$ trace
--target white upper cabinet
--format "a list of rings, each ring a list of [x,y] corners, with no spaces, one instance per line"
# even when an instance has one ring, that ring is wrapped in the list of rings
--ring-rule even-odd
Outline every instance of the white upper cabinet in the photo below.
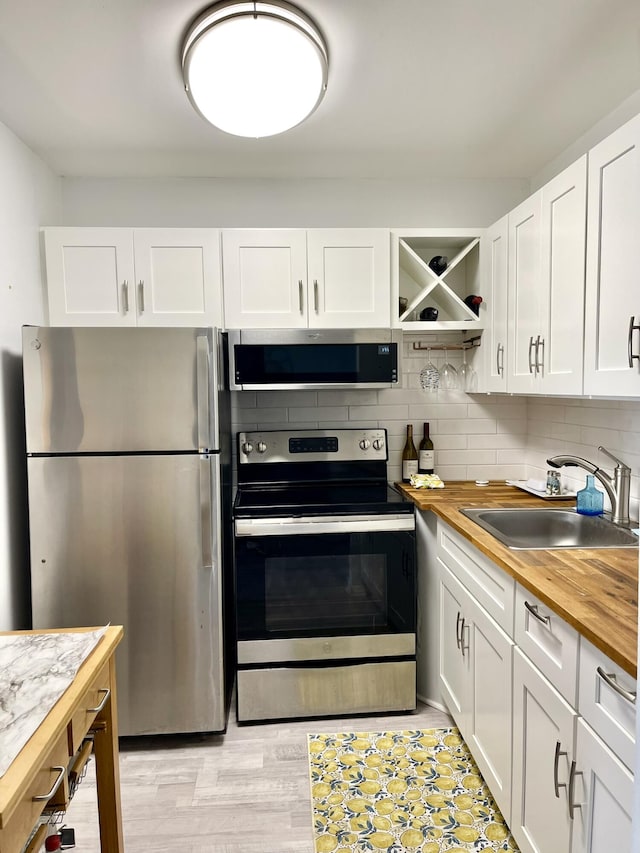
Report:
[[[512,392],[528,392],[534,390],[535,372],[534,362],[536,336],[540,335],[540,236],[542,209],[542,196],[539,190],[509,214],[508,262],[509,312],[509,365],[508,390]]]
[[[586,395],[640,396],[640,245],[640,116],[636,116],[589,152],[589,175],[586,286],[584,391]]]
[[[483,293],[486,297],[487,311],[487,327],[483,334],[482,346],[484,356],[482,376],[479,383],[482,391],[503,392],[507,391],[508,304],[507,299],[508,217],[505,216],[485,231],[481,245],[481,259],[483,274]]]
[[[509,334],[508,358],[509,362],[508,391],[517,393],[582,394],[582,328],[584,289],[586,196],[586,156],[574,163],[509,214],[508,266]]]
[[[136,229],[114,228],[63,228],[44,229],[49,319],[50,325],[127,326],[222,326],[219,232],[211,229]]]
[[[390,323],[390,284],[389,231],[384,229],[353,229],[274,230],[268,229],[222,231],[225,320],[228,328],[347,328],[388,327]]]

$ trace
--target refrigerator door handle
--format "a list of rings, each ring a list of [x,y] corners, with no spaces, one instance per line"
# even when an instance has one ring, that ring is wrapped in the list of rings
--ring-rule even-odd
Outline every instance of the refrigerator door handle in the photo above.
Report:
[[[208,454],[201,457],[200,478],[200,505],[201,523],[202,551],[202,564],[204,569],[213,570],[213,537],[212,514],[212,482],[211,473],[212,459]]]
[[[211,449],[210,418],[210,350],[209,341],[206,335],[199,335],[196,339],[197,402],[197,423],[199,452],[205,452]]]

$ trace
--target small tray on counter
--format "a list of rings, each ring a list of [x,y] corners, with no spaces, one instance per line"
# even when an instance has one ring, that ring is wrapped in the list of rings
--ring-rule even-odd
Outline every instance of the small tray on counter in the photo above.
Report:
[[[542,499],[551,501],[566,500],[576,497],[576,492],[566,492],[556,495],[547,494],[546,491],[535,489],[528,485],[526,480],[505,480],[507,485],[511,485]]]

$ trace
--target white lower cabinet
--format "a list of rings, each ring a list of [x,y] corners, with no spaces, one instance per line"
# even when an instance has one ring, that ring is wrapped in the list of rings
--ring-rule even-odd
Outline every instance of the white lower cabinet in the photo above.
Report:
[[[570,785],[573,805],[573,831],[571,853],[631,853],[631,840],[633,797],[633,776],[581,717],[577,723],[576,752],[577,759]]]
[[[446,703],[474,757],[505,819],[509,822],[511,787],[511,660],[513,642],[476,601],[441,561],[440,568],[440,651],[439,670],[440,682]]]
[[[567,853],[570,849],[571,826],[567,798],[571,757],[573,750],[574,730],[577,713],[559,694],[517,647],[514,652],[513,684],[514,692],[513,715],[513,776],[512,809],[510,827],[522,853]]]
[[[437,557],[439,634],[438,679],[443,699],[460,730],[522,853],[631,853],[631,823],[635,745],[635,680],[598,650],[541,601],[519,585],[451,527],[438,520]]]

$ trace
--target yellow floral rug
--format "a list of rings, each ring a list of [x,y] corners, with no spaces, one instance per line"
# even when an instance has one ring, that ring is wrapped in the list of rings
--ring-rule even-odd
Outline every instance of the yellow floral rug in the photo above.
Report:
[[[466,853],[470,851],[519,851],[467,747],[456,728],[374,733],[309,734],[308,739],[315,853],[364,853],[370,851],[436,853]]]

